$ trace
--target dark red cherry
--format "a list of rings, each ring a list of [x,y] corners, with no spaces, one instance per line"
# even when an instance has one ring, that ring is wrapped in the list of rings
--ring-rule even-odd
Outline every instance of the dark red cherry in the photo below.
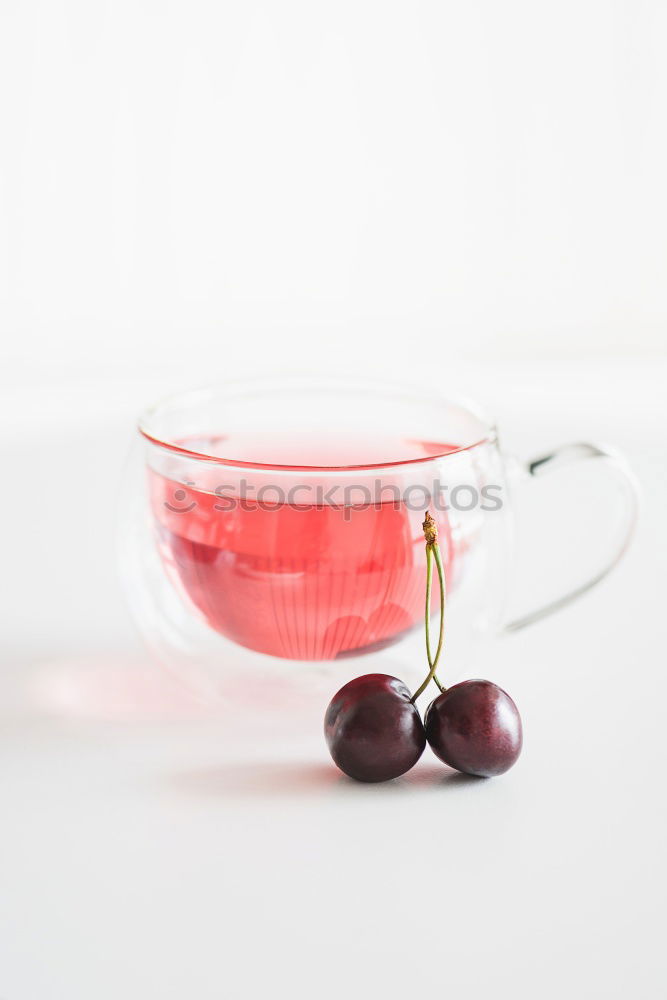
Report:
[[[522,747],[522,729],[521,718],[514,702],[508,694],[496,684],[485,680],[468,680],[453,686],[442,693],[429,705],[424,720],[427,739],[434,752],[443,762],[464,773],[486,777],[499,775],[511,768],[518,758]]]
[[[331,701],[326,711],[324,727],[326,740],[333,760],[344,773],[360,781],[375,782],[387,780],[400,776],[410,769],[422,755],[426,742],[423,724],[417,709],[410,701],[410,692],[403,682],[394,677],[382,674],[369,674],[354,679],[341,688]]]

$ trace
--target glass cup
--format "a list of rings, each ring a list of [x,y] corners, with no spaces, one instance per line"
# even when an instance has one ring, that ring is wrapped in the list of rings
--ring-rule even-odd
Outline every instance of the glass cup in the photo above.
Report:
[[[495,427],[474,406],[385,384],[305,379],[284,379],[231,384],[182,394],[158,404],[143,415],[123,495],[120,541],[121,567],[132,612],[143,634],[160,659],[209,698],[253,689],[254,678],[274,680],[274,691],[310,674],[345,681],[356,673],[382,670],[388,648],[423,630],[425,582],[424,512],[429,509],[437,521],[447,584],[447,676],[461,676],[487,637],[535,622],[578,597],[605,576],[626,549],[636,518],[636,488],[623,460],[591,443],[567,445],[525,464],[502,455]],[[606,551],[588,577],[505,622],[515,543],[515,494],[520,484],[581,461],[591,463],[615,485],[614,501],[604,503],[608,513]],[[369,658],[361,668],[348,662],[357,657]],[[434,585],[434,612],[439,599]]]

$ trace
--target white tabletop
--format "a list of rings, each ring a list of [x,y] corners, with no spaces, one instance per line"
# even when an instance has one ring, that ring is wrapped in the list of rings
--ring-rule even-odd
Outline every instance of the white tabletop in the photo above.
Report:
[[[89,405],[95,432],[75,433],[65,418],[44,437],[26,429],[3,445],[2,457],[16,487],[3,515],[6,660],[0,680],[0,997],[4,1000],[211,1000],[219,998],[394,997],[429,993],[456,998],[511,997],[653,998],[662,995],[665,852],[665,555],[667,544],[664,381],[648,368],[633,381],[620,370],[606,373],[604,385],[563,372],[537,383],[519,375],[505,404],[489,386],[488,397],[498,405],[506,441],[525,453],[562,439],[601,436],[625,449],[644,488],[644,507],[635,543],[620,569],[578,604],[527,631],[496,643],[490,661],[477,671],[506,686],[522,709],[525,749],[514,770],[494,781],[470,780],[440,766],[428,750],[411,775],[384,786],[361,786],[341,777],[330,763],[320,729],[324,706],[307,687],[302,702],[272,715],[248,702],[225,707],[200,706],[148,660],[127,621],[113,572],[111,529],[117,472],[125,446],[128,414],[105,409],[100,393]],[[401,646],[391,656],[400,670]]]

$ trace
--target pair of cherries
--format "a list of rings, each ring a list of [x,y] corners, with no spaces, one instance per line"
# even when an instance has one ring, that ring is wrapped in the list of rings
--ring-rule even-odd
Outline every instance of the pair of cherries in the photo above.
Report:
[[[426,540],[427,571],[425,624],[429,674],[413,696],[401,680],[385,674],[369,674],[354,679],[342,687],[330,702],[325,717],[325,736],[333,760],[344,773],[360,781],[377,782],[396,778],[411,769],[421,757],[427,742],[440,760],[463,773],[485,777],[497,776],[508,770],[518,759],[522,745],[522,727],[520,715],[511,697],[499,686],[487,680],[468,680],[444,689],[435,673],[443,642],[445,580],[437,539],[437,529],[433,519],[427,512],[423,527]],[[441,606],[439,643],[434,657],[430,654],[430,601],[433,558],[439,573]],[[423,722],[414,702],[433,679],[441,692],[428,706]]]

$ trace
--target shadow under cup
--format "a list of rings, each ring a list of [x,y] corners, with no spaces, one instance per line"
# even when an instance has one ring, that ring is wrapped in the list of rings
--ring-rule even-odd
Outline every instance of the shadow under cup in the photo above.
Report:
[[[155,408],[142,421],[152,535],[164,575],[185,613],[236,644],[271,656],[294,660],[329,660],[384,648],[423,622],[425,585],[424,511],[430,508],[438,525],[448,590],[455,608],[458,594],[488,563],[487,521],[492,510],[498,516],[502,506],[502,467],[493,430],[468,408],[438,399],[422,399],[393,388],[298,382],[279,385],[247,385],[189,394]]]

